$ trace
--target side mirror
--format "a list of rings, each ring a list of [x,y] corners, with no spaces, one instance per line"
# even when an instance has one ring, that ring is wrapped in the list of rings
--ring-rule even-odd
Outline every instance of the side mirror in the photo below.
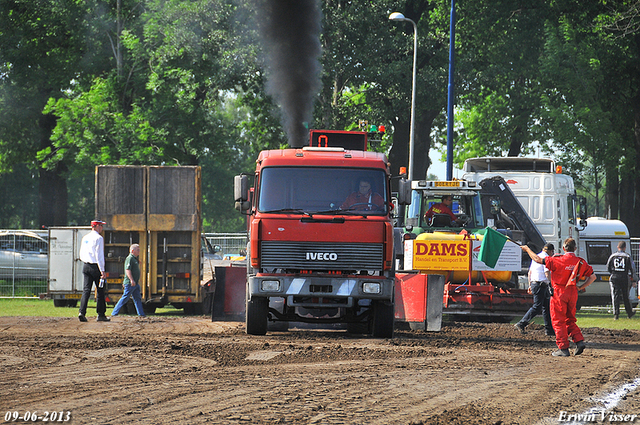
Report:
[[[580,209],[579,216],[581,220],[586,220],[587,218],[587,211],[586,198],[583,196],[579,196],[579,205]]]
[[[398,193],[397,201],[399,205],[411,205],[411,182],[407,180],[404,177],[399,180]]]
[[[234,207],[242,213],[248,211],[251,207],[248,198],[249,187],[248,186],[248,177],[245,175],[238,175],[234,177],[234,197],[235,203]]]
[[[584,229],[587,225],[587,210],[586,199],[583,195],[578,197],[579,206],[579,210],[580,226]]]

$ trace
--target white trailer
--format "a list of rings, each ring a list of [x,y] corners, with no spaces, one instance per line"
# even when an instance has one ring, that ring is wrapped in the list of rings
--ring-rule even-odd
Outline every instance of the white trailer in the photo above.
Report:
[[[580,231],[580,250],[582,255],[593,268],[597,278],[587,291],[579,295],[578,306],[602,305],[608,305],[612,303],[609,281],[610,276],[606,268],[606,264],[610,255],[616,252],[618,243],[622,241],[626,242],[627,247],[626,252],[632,255],[630,236],[627,226],[621,220],[611,220],[600,217],[591,217],[587,219],[588,226]],[[633,305],[638,304],[637,288],[630,288],[630,299]],[[636,271],[640,264],[636,263]]]
[[[83,276],[82,272],[83,264],[79,257],[79,250],[82,238],[91,231],[91,227],[53,227],[49,229],[49,266],[48,289],[49,297],[53,299],[55,307],[61,307],[66,306],[75,307],[82,296],[83,286]]]

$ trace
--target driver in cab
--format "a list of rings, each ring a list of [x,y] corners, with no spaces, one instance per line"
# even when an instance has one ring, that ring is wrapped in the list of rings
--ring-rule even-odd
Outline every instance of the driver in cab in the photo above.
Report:
[[[435,213],[436,214],[445,214],[449,216],[452,222],[458,224],[462,224],[462,220],[459,218],[452,212],[451,207],[453,203],[452,195],[443,195],[440,203],[433,204],[430,208],[425,215],[425,220],[430,223]]]
[[[364,178],[359,180],[359,189],[348,196],[339,209],[346,210],[355,210],[359,211],[370,210],[375,210],[380,211],[384,210],[384,200],[381,195],[372,191],[371,182]]]

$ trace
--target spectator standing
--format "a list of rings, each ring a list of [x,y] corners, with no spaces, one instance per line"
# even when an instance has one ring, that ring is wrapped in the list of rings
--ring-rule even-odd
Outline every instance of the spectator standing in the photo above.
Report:
[[[610,283],[612,302],[614,313],[614,320],[619,320],[620,304],[622,298],[628,318],[632,318],[635,313],[632,309],[629,298],[629,282],[636,287],[636,275],[635,265],[630,256],[626,251],[626,241],[620,241],[617,246],[618,251],[610,256],[607,263],[607,269],[610,274]]]
[[[579,355],[584,351],[585,347],[584,337],[576,323],[576,305],[579,291],[589,286],[596,278],[592,268],[585,260],[575,255],[576,243],[573,238],[566,238],[563,244],[564,255],[541,258],[526,245],[522,245],[522,250],[526,252],[534,262],[545,265],[549,269],[553,291],[553,295],[550,301],[550,314],[558,348],[552,355],[565,357],[570,356],[569,347],[569,336],[577,346],[573,355]],[[576,284],[582,278],[586,278],[585,284],[580,285]]]
[[[125,260],[124,266],[125,272],[125,276],[123,282],[123,287],[124,291],[122,296],[112,311],[112,317],[117,316],[122,308],[132,296],[138,316],[142,317],[146,317],[143,308],[141,297],[141,289],[139,284],[140,274],[141,275],[138,257],[140,252],[139,244],[132,244],[130,247],[130,253]]]
[[[528,292],[532,294],[534,301],[532,306],[523,317],[515,326],[524,335],[526,326],[538,315],[542,313],[544,320],[546,336],[555,336],[550,315],[550,292],[549,288],[550,282],[550,272],[543,264],[539,264],[532,260],[528,274],[529,287]],[[547,243],[538,255],[541,258],[554,255],[555,248],[553,244]]]
[[[96,310],[98,315],[97,320],[107,322],[111,319],[106,317],[105,285],[99,283],[105,278],[104,241],[101,234],[105,222],[98,220],[93,220],[91,223],[92,231],[82,238],[80,250],[80,260],[84,262],[83,271],[84,282],[83,283],[83,294],[81,299],[79,313],[78,317],[81,322],[87,322],[86,314],[87,306],[92,289],[94,283],[97,290],[96,299],[97,305]]]

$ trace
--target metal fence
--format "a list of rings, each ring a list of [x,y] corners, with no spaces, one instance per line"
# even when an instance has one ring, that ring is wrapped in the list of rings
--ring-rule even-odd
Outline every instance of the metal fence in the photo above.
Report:
[[[48,291],[48,233],[36,230],[0,230],[0,296],[7,297],[36,297]],[[213,246],[220,246],[220,256],[237,256],[246,249],[247,239],[247,233],[205,233],[204,235]],[[631,254],[638,268],[640,268],[640,238],[631,238]]]
[[[219,253],[223,258],[226,256],[238,256],[240,253],[245,251],[247,246],[247,232],[242,232],[240,233],[204,233],[204,235],[211,244],[213,246],[219,246],[221,249]]]
[[[0,296],[19,297],[34,297],[47,292],[48,288],[48,233],[35,230],[0,230]]]
[[[631,255],[636,265],[636,269],[640,268],[640,238],[631,238],[631,243],[630,241],[631,249]]]
[[[0,230],[0,297],[36,297],[48,291],[48,232],[39,230]],[[246,249],[247,233],[205,233],[204,235],[213,246],[220,246],[220,256],[236,256]]]

